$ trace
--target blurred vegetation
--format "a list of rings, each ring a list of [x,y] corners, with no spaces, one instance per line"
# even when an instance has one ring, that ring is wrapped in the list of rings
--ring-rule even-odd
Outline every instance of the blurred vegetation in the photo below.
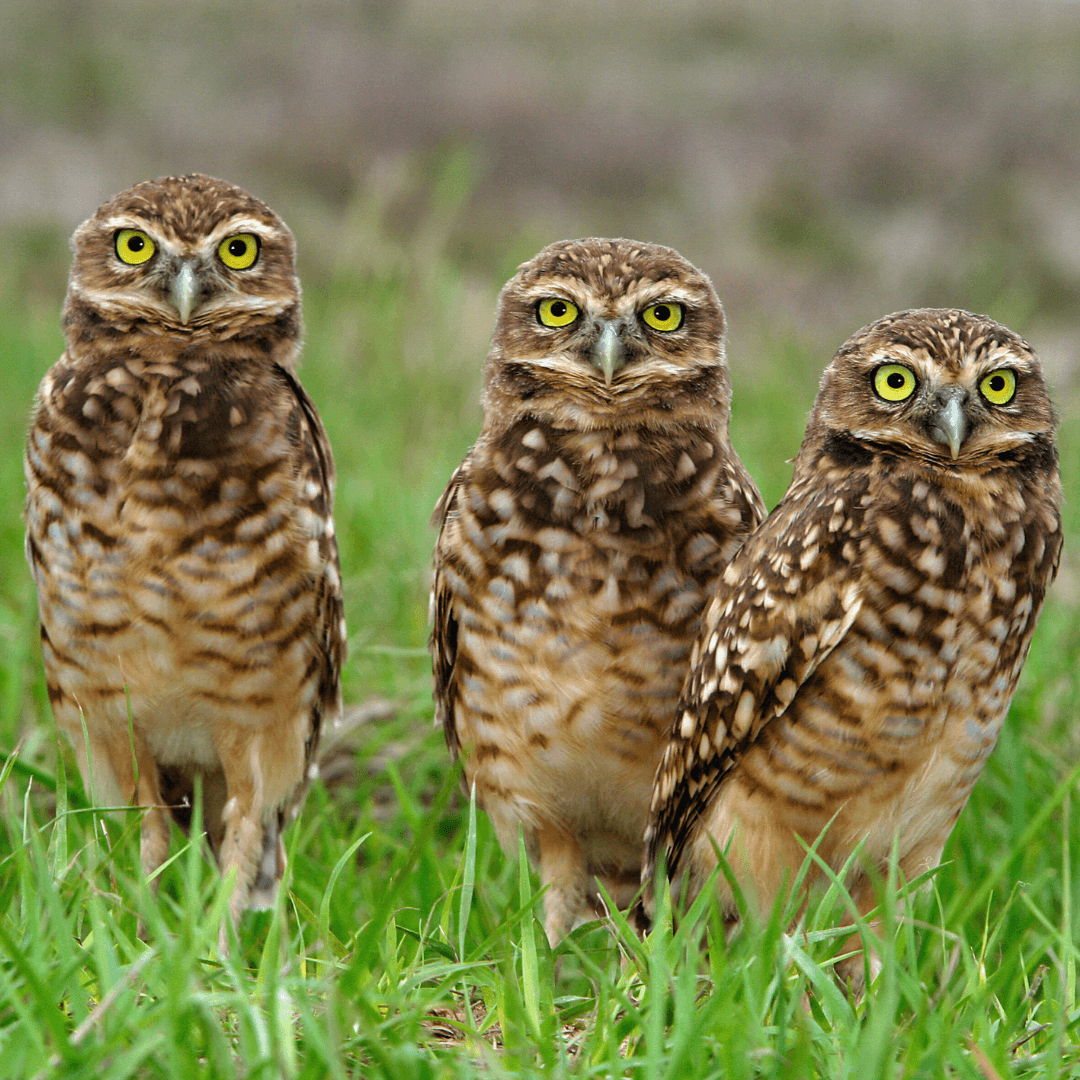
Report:
[[[392,236],[408,235],[450,156],[460,158],[469,180],[448,218],[448,251],[457,270],[489,289],[542,244],[570,235],[629,235],[674,246],[712,275],[732,319],[734,360],[752,366],[763,336],[790,331],[827,356],[849,333],[885,312],[921,304],[965,306],[1000,318],[1037,342],[1057,383],[1076,385],[1080,350],[1080,217],[1074,180],[1080,173],[1080,6],[1067,0],[916,0],[904,5],[827,0],[809,6],[750,0],[675,0],[660,7],[642,0],[569,0],[555,13],[535,1],[316,0],[303,4],[195,0],[176,9],[138,0],[7,0],[0,58],[0,236],[69,231],[106,197],[150,175],[197,170],[227,177],[269,200],[298,231],[307,274],[323,272],[368,236],[352,229],[354,205],[375,201]]]

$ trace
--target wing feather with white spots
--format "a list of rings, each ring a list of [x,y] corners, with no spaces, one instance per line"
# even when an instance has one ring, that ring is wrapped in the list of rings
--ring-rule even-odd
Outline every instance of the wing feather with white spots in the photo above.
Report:
[[[724,779],[765,726],[783,714],[799,689],[848,632],[862,604],[858,567],[861,518],[858,507],[867,485],[866,476],[853,476],[845,486],[824,491],[798,484],[746,543],[724,573],[722,583],[706,611],[702,630],[690,659],[690,672],[675,719],[672,736],[658,770],[646,839],[644,881],[651,881],[660,847],[665,849],[668,875],[674,877],[682,852]],[[770,569],[767,578],[754,568],[764,564]]]

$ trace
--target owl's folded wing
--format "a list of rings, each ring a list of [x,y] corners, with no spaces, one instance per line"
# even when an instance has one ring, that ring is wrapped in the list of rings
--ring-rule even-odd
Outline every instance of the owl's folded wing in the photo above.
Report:
[[[445,490],[437,502],[431,520],[440,530],[435,550],[433,578],[430,600],[429,619],[431,629],[429,643],[433,661],[435,712],[435,722],[442,727],[450,751],[455,758],[460,748],[454,714],[454,697],[452,683],[457,654],[458,622],[453,610],[453,595],[447,558],[447,549],[452,543],[448,528],[456,516],[455,504],[468,472],[468,458],[453,473]]]
[[[667,872],[673,878],[683,852],[727,775],[768,724],[784,713],[800,688],[845,635],[860,611],[858,508],[864,478],[843,487],[822,492],[794,489],[749,539],[726,570],[721,586],[707,608],[670,738],[656,775],[647,833],[643,880],[651,882],[660,850],[665,851]]]

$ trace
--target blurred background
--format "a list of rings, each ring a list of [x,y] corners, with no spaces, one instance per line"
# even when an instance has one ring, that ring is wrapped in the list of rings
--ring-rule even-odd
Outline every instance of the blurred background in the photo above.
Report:
[[[271,204],[297,233],[308,333],[302,377],[327,420],[339,466],[338,518],[352,637],[347,699],[387,694],[417,718],[431,714],[425,647],[430,508],[479,427],[478,390],[498,289],[520,262],[554,239],[617,234],[673,246],[712,276],[729,317],[729,355],[735,384],[733,439],[772,506],[784,490],[821,369],[841,342],[865,323],[904,306],[959,306],[991,314],[1029,339],[1043,358],[1063,419],[1063,458],[1076,460],[1080,358],[1080,2],[1065,0],[562,0],[310,0],[290,3],[261,0],[4,0],[0,58],[0,348],[5,353],[4,456],[0,472],[10,504],[0,523],[13,563],[0,588],[0,635],[31,642],[34,604],[21,558],[19,450],[34,386],[62,349],[59,325],[71,230],[114,193],[151,176],[200,170],[241,184]],[[1055,594],[1072,611],[1080,600],[1069,554]],[[433,731],[433,762],[446,763]]]
[[[1076,382],[1080,342],[1080,3],[1063,0],[664,0],[500,0],[310,0],[302,1],[5,0],[0,56],[0,230],[32,239],[45,256],[106,198],[137,181],[170,172],[205,171],[247,187],[273,205],[297,231],[304,271],[314,284],[348,259],[377,265],[424,227],[479,297],[461,327],[480,360],[498,283],[546,242],[575,235],[623,235],[673,245],[712,276],[730,317],[732,365],[752,369],[762,344],[791,333],[819,348],[822,365],[848,334],[880,314],[914,304],[961,305],[996,315],[1033,341],[1059,386]]]

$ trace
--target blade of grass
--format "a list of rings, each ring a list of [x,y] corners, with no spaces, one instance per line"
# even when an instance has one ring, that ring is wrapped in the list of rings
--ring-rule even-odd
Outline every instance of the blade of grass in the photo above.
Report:
[[[476,798],[476,788],[474,783],[470,789],[468,817],[462,866],[463,874],[459,900],[458,923],[458,957],[463,961],[466,957],[467,927],[472,908],[475,884],[477,831]]]
[[[332,960],[329,955],[330,943],[333,939],[330,930],[330,908],[334,889],[342,874],[370,833],[365,833],[354,841],[338,859],[328,878],[319,907],[317,922],[319,940],[327,957],[324,961],[328,968],[332,966]]]
[[[539,1042],[542,1037],[538,954],[536,942],[536,920],[533,913],[535,900],[530,880],[529,865],[523,834],[519,828],[518,875],[519,900],[522,912],[520,923],[522,959],[522,981],[521,990],[527,1016],[534,1038]]]
[[[59,879],[68,869],[68,806],[67,793],[68,789],[65,763],[62,749],[58,745],[57,766],[56,807],[50,846],[52,857],[53,876]]]

